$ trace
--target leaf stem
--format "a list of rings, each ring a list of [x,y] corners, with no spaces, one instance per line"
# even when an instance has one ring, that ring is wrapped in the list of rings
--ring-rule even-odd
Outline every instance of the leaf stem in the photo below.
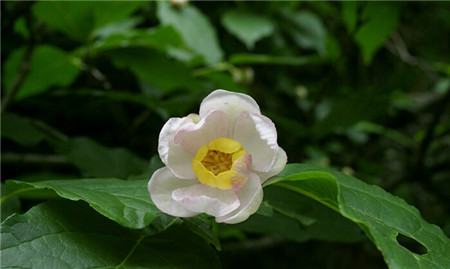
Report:
[[[145,233],[141,235],[133,246],[130,250],[127,255],[122,261],[122,262],[113,268],[117,269],[121,269],[125,265],[128,260],[132,255],[136,249],[140,244],[142,241],[147,235]]]
[[[11,198],[18,195],[18,194],[27,192],[31,191],[35,189],[34,187],[27,187],[29,188],[25,188],[14,191],[6,195],[3,195],[0,199],[0,206],[2,205]]]

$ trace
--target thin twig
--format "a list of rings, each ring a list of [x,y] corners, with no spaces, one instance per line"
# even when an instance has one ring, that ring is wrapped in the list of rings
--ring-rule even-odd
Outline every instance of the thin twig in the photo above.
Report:
[[[404,62],[412,66],[415,66],[421,69],[427,75],[434,80],[438,78],[438,77],[434,69],[425,61],[414,56],[410,53],[404,40],[398,32],[394,32],[389,40],[386,44],[386,46],[391,53],[398,56]]]
[[[65,157],[61,155],[49,155],[30,153],[24,153],[26,154],[7,152],[2,154],[2,162],[7,163],[20,163],[37,164],[60,165],[68,165],[69,163]]]
[[[251,240],[247,240],[240,242],[235,242],[231,243],[223,244],[223,250],[226,251],[235,251],[252,250],[273,247],[283,243],[287,241],[286,240],[278,238],[268,237],[263,237],[257,239]]]
[[[30,70],[30,63],[34,48],[35,42],[35,38],[30,16],[29,13],[26,17],[26,22],[29,32],[29,41],[24,54],[20,63],[18,71],[18,74],[11,85],[11,86],[6,92],[1,104],[1,112],[3,113],[6,109],[21,87],[25,81],[28,74]]]

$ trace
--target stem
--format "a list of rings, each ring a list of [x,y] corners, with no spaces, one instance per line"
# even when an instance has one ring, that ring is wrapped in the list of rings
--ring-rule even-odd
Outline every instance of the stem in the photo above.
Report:
[[[13,82],[11,86],[6,92],[1,104],[1,112],[3,113],[9,105],[11,101],[15,96],[23,84],[30,70],[30,62],[34,48],[35,38],[33,29],[31,21],[31,15],[27,13],[26,19],[26,23],[30,34],[29,41],[19,67],[18,74]]]
[[[32,164],[44,164],[61,165],[65,165],[69,164],[67,160],[64,156],[58,155],[48,155],[28,153],[24,154],[12,153],[10,153],[6,152],[8,153],[3,153],[2,158],[2,162],[9,163],[17,163],[22,162]]]
[[[435,131],[444,113],[450,99],[450,91],[448,91],[443,97],[435,106],[436,108],[434,112],[432,120],[429,124],[424,137],[419,147],[417,156],[416,165],[418,178],[426,178],[422,177],[425,169],[425,158],[426,156],[432,141],[435,135]]]

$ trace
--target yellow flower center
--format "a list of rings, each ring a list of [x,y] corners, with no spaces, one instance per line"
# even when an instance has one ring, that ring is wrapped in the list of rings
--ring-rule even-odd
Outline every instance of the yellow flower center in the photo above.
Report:
[[[240,143],[232,139],[220,137],[201,147],[197,152],[192,162],[192,166],[195,174],[200,182],[205,185],[225,190],[227,189],[231,189],[236,182],[237,181],[241,180],[235,168],[236,161],[247,153],[245,151]]]

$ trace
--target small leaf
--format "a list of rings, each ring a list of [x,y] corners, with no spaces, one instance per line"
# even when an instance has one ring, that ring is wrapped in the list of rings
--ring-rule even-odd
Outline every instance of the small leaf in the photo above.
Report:
[[[138,269],[145,268],[175,268],[198,269],[220,268],[220,263],[213,250],[198,237],[179,226],[171,228],[167,231],[156,235],[146,231],[132,231],[124,228],[104,218],[90,209],[84,204],[65,201],[54,201],[36,206],[23,215],[16,215],[7,219],[1,226],[1,259],[3,268],[43,268],[48,269],[77,268],[81,269],[96,268]]]
[[[98,53],[113,49],[136,48],[142,48],[157,49],[164,52],[168,51],[171,48],[180,48],[184,47],[184,43],[179,35],[172,26],[162,26],[146,30],[138,29],[132,29],[125,31],[111,33],[95,42],[91,49],[93,53]],[[102,32],[98,33],[104,35],[105,28]]]
[[[344,1],[342,2],[341,3],[341,10],[342,18],[346,27],[348,32],[351,33],[355,30],[358,20],[358,9],[359,3],[357,2],[348,1]]]
[[[246,48],[252,49],[257,41],[272,34],[275,28],[273,23],[271,20],[264,16],[248,12],[238,11],[229,11],[223,15],[222,19],[222,23],[229,32],[234,35],[248,47]]]
[[[8,194],[9,198],[13,198],[15,193],[21,196],[26,196],[28,191],[34,195],[38,194],[39,192],[51,190],[61,197],[67,199],[75,201],[81,200],[86,202],[93,208],[101,214],[110,219],[126,227],[137,229],[145,227],[162,214],[153,204],[150,199],[147,189],[147,180],[132,180],[128,181],[116,179],[80,179],[78,180],[56,180],[36,182],[26,182],[10,180],[6,183],[8,187],[15,190],[15,191]],[[2,203],[8,200],[2,197]]]
[[[80,70],[75,64],[71,56],[66,52],[58,48],[46,45],[41,45],[34,50],[31,57],[29,71],[26,75],[25,80],[16,94],[16,98],[18,99],[27,97],[42,93],[54,86],[61,86],[61,87],[69,85],[75,80]],[[13,52],[8,59],[5,68],[5,88],[9,90],[18,73],[20,64],[24,56],[25,50],[22,48]]]
[[[115,22],[126,18],[144,3],[139,1],[131,2],[75,2],[42,1],[33,5],[33,12],[36,17],[48,26],[65,34],[74,40],[84,42],[90,38],[94,30],[106,25],[111,22]]]
[[[3,138],[7,138],[20,144],[24,146],[32,146],[37,144],[44,140],[46,136],[34,123],[33,121],[27,118],[17,115],[8,113],[10,114],[3,114],[1,119],[2,125],[2,130],[1,135]]]
[[[319,17],[315,14],[308,11],[304,11],[294,12],[285,10],[284,15],[287,19],[291,21],[294,27],[291,29],[289,29],[289,33],[300,47],[308,49],[315,49],[321,55],[325,53],[326,40],[327,34],[325,27]]]
[[[361,50],[365,65],[371,62],[374,55],[386,41],[394,30],[396,29],[399,15],[398,12],[398,8],[395,4],[387,3],[381,3],[371,2],[366,5],[363,11],[362,18],[365,22],[357,31],[355,35],[355,40]]]
[[[167,25],[172,25],[181,35],[191,49],[203,57],[207,64],[212,64],[221,61],[223,53],[220,47],[215,29],[211,24],[205,15],[200,12],[194,5],[186,5],[180,8],[175,8],[170,5],[170,3],[161,1],[163,2],[158,2],[158,8],[157,15],[162,24]]]
[[[165,55],[152,50],[138,49],[128,49],[126,50],[122,50],[114,51],[109,54],[116,66],[123,68],[130,68],[142,81],[155,88],[157,93],[168,92],[179,89],[190,89],[197,90],[201,87],[198,82],[191,74],[191,70],[183,63],[169,58]]]

